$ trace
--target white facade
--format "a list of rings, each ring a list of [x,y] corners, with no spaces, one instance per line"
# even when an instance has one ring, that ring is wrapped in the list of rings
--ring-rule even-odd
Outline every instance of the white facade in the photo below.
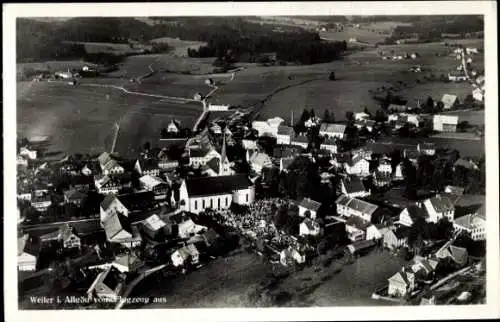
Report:
[[[23,252],[22,254],[18,255],[17,259],[18,263],[18,270],[21,271],[35,271],[36,269],[37,260],[36,256]]]
[[[29,149],[25,147],[21,147],[19,155],[29,158],[30,160],[34,160],[37,159],[37,151],[35,150],[29,150]]]
[[[344,180],[341,180],[341,189],[342,193],[352,198],[359,198],[368,196],[371,194],[370,191],[362,190],[358,191],[348,192],[345,185]]]
[[[377,168],[378,171],[384,173],[391,173],[392,171],[392,167],[390,163],[380,163],[378,167]]]
[[[319,224],[314,221],[310,221],[308,226],[305,219],[299,226],[299,235],[302,236],[308,236],[306,235],[316,236],[320,235],[321,231]]]
[[[306,216],[305,214],[308,210],[310,213],[310,218],[312,219],[316,219],[317,217],[317,212],[313,210],[309,209],[299,205],[299,215],[300,217],[304,217]]]
[[[208,110],[211,111],[225,111],[229,110],[230,105],[219,105],[209,104],[208,106]]]
[[[376,239],[377,240],[382,238],[383,237],[381,233],[377,228],[375,225],[370,225],[366,230],[366,240],[372,240]]]
[[[448,115],[434,115],[433,120],[433,128],[435,131],[452,132],[456,132],[456,125],[457,127],[459,117],[458,116]]]
[[[472,92],[473,97],[476,101],[483,102],[484,98],[483,91],[481,88],[475,88]]]
[[[306,149],[308,146],[308,142],[293,141],[292,140],[291,145],[299,146],[303,148],[304,149]]]
[[[277,144],[280,145],[290,145],[291,143],[291,136],[287,134],[277,134]]]
[[[424,201],[424,205],[429,215],[429,220],[427,221],[436,223],[441,219],[445,217],[451,222],[453,222],[454,218],[454,209],[449,210],[444,212],[440,212],[436,211],[436,210],[429,199],[428,199]]]
[[[221,156],[215,149],[211,149],[208,153],[203,156],[197,157],[199,156],[195,157],[190,156],[189,161],[189,165],[192,166],[196,167],[200,167],[204,165],[213,158],[217,158],[221,161]]]
[[[337,151],[337,145],[335,144],[321,144],[320,147],[320,149],[323,149],[328,151],[332,153],[337,153],[338,149]]]
[[[361,159],[354,164],[352,166],[348,164],[346,166],[346,170],[348,174],[351,174],[361,176],[366,176],[370,174],[369,169],[369,162],[365,159]]]

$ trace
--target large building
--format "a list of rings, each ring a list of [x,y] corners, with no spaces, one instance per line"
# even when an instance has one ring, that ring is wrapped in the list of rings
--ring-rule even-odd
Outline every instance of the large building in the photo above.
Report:
[[[337,198],[336,202],[337,208],[337,214],[347,217],[353,216],[357,216],[367,221],[371,221],[372,216],[378,208],[378,206],[372,204],[362,200],[354,198],[348,196],[343,194]]]
[[[207,208],[218,209],[228,209],[233,202],[242,205],[248,205],[254,202],[255,196],[255,192],[253,184],[246,175],[234,175],[230,176],[205,177],[195,178],[189,178],[182,182],[180,189],[180,201],[181,209],[187,211],[194,213],[199,213]]]
[[[330,138],[334,138],[343,139],[345,136],[346,125],[344,124],[323,123],[322,125],[321,123],[319,134],[326,137]]]
[[[458,122],[459,117],[454,115],[445,115],[439,114],[441,115],[434,115],[433,120],[433,128],[435,131],[448,132],[456,132],[456,129]]]

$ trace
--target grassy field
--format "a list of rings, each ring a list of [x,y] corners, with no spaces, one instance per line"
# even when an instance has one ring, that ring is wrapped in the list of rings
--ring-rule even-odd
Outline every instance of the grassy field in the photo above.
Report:
[[[94,42],[66,42],[68,43],[83,44],[87,53],[108,53],[117,55],[130,54],[136,54],[141,53],[145,49],[151,49],[151,45],[135,45],[133,46],[126,43],[116,43]]]
[[[78,69],[83,67],[87,63],[80,60],[68,60],[66,61],[48,61],[42,62],[24,63],[20,63],[16,64],[16,75],[18,79],[23,75],[25,70],[32,69],[40,71],[51,71],[49,72],[64,71],[68,69],[68,68],[73,69],[73,68]]]
[[[339,41],[349,41],[349,39],[354,38],[359,42],[365,42],[371,44],[383,41],[388,35],[383,33],[382,31],[372,31],[372,29],[358,28],[345,27],[342,31],[328,31],[319,33],[320,37],[328,40]]]
[[[168,43],[169,46],[173,46],[175,48],[172,54],[176,56],[183,57],[187,57],[187,52],[188,48],[193,49],[197,49],[201,46],[206,44],[204,42],[194,41],[181,40],[176,38],[166,37],[162,38],[153,39],[151,42],[156,43]]]
[[[147,308],[204,308],[237,307],[256,307],[249,297],[249,291],[263,281],[272,271],[271,266],[256,255],[244,252],[229,257],[216,259],[198,270],[159,284],[154,277],[145,281],[134,290],[135,296],[151,296],[166,297],[167,303],[162,304],[150,304]],[[370,299],[371,294],[381,283],[385,284],[388,277],[392,276],[400,267],[401,263],[400,259],[386,252],[373,252],[346,266],[339,262],[335,262],[326,267],[311,266],[294,273],[279,283],[275,290],[287,292],[292,295],[288,302],[279,305],[288,307],[325,306],[389,305],[390,303]]]
[[[172,118],[180,120],[183,126],[190,127],[201,113],[201,105],[191,103],[177,104],[156,98],[127,94],[116,89],[97,87],[87,87],[83,85],[71,87],[63,83],[51,83],[47,82],[29,83],[19,83],[18,90],[18,108],[17,119],[19,136],[47,135],[52,137],[50,150],[54,152],[61,151],[68,153],[97,153],[110,148],[113,134],[112,126],[116,122],[120,122],[120,130],[116,150],[121,154],[127,156],[136,154],[136,149],[146,141],[156,142],[162,127],[166,127]]]

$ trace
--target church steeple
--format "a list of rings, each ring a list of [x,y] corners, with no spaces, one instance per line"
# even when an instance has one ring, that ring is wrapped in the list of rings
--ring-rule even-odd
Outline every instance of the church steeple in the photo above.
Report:
[[[219,175],[226,175],[230,172],[229,165],[229,161],[227,157],[226,150],[226,134],[224,130],[223,132],[223,139],[221,151],[221,159],[219,165]]]

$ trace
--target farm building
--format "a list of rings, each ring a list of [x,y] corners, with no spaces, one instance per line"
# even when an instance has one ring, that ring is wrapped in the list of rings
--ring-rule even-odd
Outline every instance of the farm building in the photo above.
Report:
[[[299,235],[301,236],[305,236],[309,235],[313,236],[317,236],[321,234],[321,230],[320,226],[316,221],[309,218],[305,218],[303,222],[300,224],[299,229]]]
[[[452,72],[448,73],[448,80],[455,82],[462,82],[467,80],[467,76],[465,75],[463,71],[459,71],[455,72]]]
[[[112,265],[98,275],[90,287],[87,291],[88,296],[93,299],[103,299],[109,300],[114,302],[118,301],[120,292],[124,285],[121,277],[120,272],[115,266]]]
[[[455,208],[453,203],[449,197],[445,195],[439,195],[439,194],[434,197],[427,199],[423,203],[428,214],[429,214],[428,221],[436,223],[443,218],[447,218],[452,223],[454,219]]]
[[[347,173],[350,174],[362,176],[366,176],[370,174],[369,167],[370,164],[368,160],[367,160],[361,155],[355,155],[349,162],[345,164],[346,170]]]
[[[257,174],[261,174],[263,169],[272,167],[272,163],[271,159],[266,153],[262,152],[255,151],[251,154],[248,150],[247,153],[247,160],[251,167]]]
[[[282,145],[287,145],[291,144],[291,140],[294,138],[295,134],[293,127],[281,125],[278,127],[277,136],[277,144]]]
[[[415,205],[411,205],[402,210],[399,216],[399,223],[405,226],[410,227],[414,224],[415,221],[419,219],[428,220],[429,216],[425,208],[422,207],[416,204]]]
[[[346,125],[344,124],[323,123],[322,123],[320,127],[319,135],[331,138],[334,138],[343,139],[345,135]]]
[[[346,178],[341,180],[341,189],[342,193],[352,198],[360,197],[364,197],[370,195],[370,191],[366,190],[366,189],[360,177],[354,176],[349,176]]]
[[[458,123],[459,117],[454,115],[444,115],[440,114],[442,115],[434,115],[433,118],[433,128],[435,131],[448,132],[456,132],[456,128]]]
[[[453,223],[455,229],[459,231],[463,231],[468,232],[473,240],[486,240],[486,222],[484,217],[480,215],[473,213],[475,214],[469,214],[455,219]]]
[[[307,136],[302,134],[301,134],[292,139],[291,144],[292,145],[301,147],[304,149],[306,149],[307,148],[309,144],[309,140]]]
[[[459,102],[458,97],[455,95],[448,94],[444,94],[441,99],[441,101],[443,104],[443,108],[445,109],[449,109],[455,107]]]
[[[362,200],[350,197],[346,195],[341,195],[336,201],[338,214],[348,217],[353,216],[357,216],[367,221],[371,221],[372,216],[378,208],[378,206],[372,204]]]
[[[320,145],[320,149],[323,149],[328,151],[332,153],[337,153],[338,147],[337,149],[337,144],[335,140],[335,139],[330,138],[326,138]]]
[[[228,111],[230,107],[230,105],[219,105],[209,104],[208,106],[208,110],[211,111]]]
[[[269,119],[266,121],[256,121],[252,122],[252,128],[258,131],[258,135],[261,136],[269,136],[276,137],[278,132],[278,130],[279,126],[285,121],[281,118],[277,117]]]
[[[124,172],[124,168],[120,165],[118,164],[117,160],[112,157],[111,155],[106,152],[103,152],[100,156],[99,154],[98,160],[99,164],[104,175],[115,174],[121,174]]]
[[[309,214],[309,218],[316,219],[319,210],[321,206],[321,203],[316,201],[309,198],[305,198],[300,202],[299,207],[299,216],[302,217],[307,217],[307,214]]]
[[[388,294],[392,296],[402,297],[413,290],[415,287],[415,277],[413,272],[403,270],[398,272],[394,275],[388,279]]]

